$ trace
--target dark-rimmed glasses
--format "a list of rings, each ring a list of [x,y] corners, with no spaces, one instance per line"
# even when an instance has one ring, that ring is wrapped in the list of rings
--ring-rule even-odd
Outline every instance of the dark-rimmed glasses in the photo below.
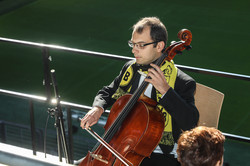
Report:
[[[145,46],[157,43],[160,41],[156,41],[148,43],[133,43],[130,39],[128,42],[129,47],[133,48],[136,47],[138,49],[143,49]]]

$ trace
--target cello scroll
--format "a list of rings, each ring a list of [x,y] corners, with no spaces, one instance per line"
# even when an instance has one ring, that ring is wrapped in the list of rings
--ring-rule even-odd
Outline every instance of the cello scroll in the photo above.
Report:
[[[192,39],[192,35],[191,31],[190,31],[187,29],[183,29],[179,31],[177,37],[178,35],[178,37],[181,41],[176,42],[172,42],[170,46],[168,47],[167,48],[163,53],[169,55],[165,58],[169,61],[170,61],[174,58],[176,54],[181,54],[183,50],[187,50],[191,49],[190,42],[191,44]]]

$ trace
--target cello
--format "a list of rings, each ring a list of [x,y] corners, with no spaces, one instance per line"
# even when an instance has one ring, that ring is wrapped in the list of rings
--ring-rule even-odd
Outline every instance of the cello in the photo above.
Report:
[[[146,89],[149,83],[144,80],[141,85],[136,90],[133,95],[129,94],[124,95],[117,99],[117,100],[112,107],[105,126],[104,125],[105,132],[102,138],[95,133],[92,129],[86,129],[90,134],[96,138],[98,142],[91,152],[89,151],[85,158],[81,161],[80,166],[119,166],[123,165],[130,166],[138,166],[145,157],[149,157],[160,141],[164,130],[165,119],[161,112],[157,107],[157,102],[143,95],[144,90]],[[180,54],[185,49],[189,50],[191,48],[190,44],[192,40],[192,35],[190,31],[186,29],[183,29],[177,33],[180,41],[171,43],[171,45],[164,50],[160,58],[154,63],[160,67],[165,60],[171,61],[176,54]]]

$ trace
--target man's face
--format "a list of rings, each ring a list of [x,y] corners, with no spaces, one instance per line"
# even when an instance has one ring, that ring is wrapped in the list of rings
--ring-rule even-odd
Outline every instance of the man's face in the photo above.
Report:
[[[132,52],[134,55],[136,59],[136,63],[144,65],[147,65],[151,63],[157,59],[161,56],[161,50],[157,49],[157,45],[155,48],[153,43],[149,45],[147,45],[142,48],[139,48],[136,46],[133,47]],[[149,27],[145,27],[142,33],[133,32],[131,40],[133,43],[140,44],[144,44],[154,42],[151,38],[150,33],[150,29]]]

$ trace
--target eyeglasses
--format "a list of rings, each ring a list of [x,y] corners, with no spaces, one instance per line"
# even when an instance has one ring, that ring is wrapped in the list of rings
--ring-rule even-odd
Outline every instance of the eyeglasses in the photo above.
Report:
[[[134,46],[139,49],[144,49],[145,46],[157,43],[160,41],[156,41],[148,43],[133,43],[130,39],[128,42],[129,47],[134,48]]]

